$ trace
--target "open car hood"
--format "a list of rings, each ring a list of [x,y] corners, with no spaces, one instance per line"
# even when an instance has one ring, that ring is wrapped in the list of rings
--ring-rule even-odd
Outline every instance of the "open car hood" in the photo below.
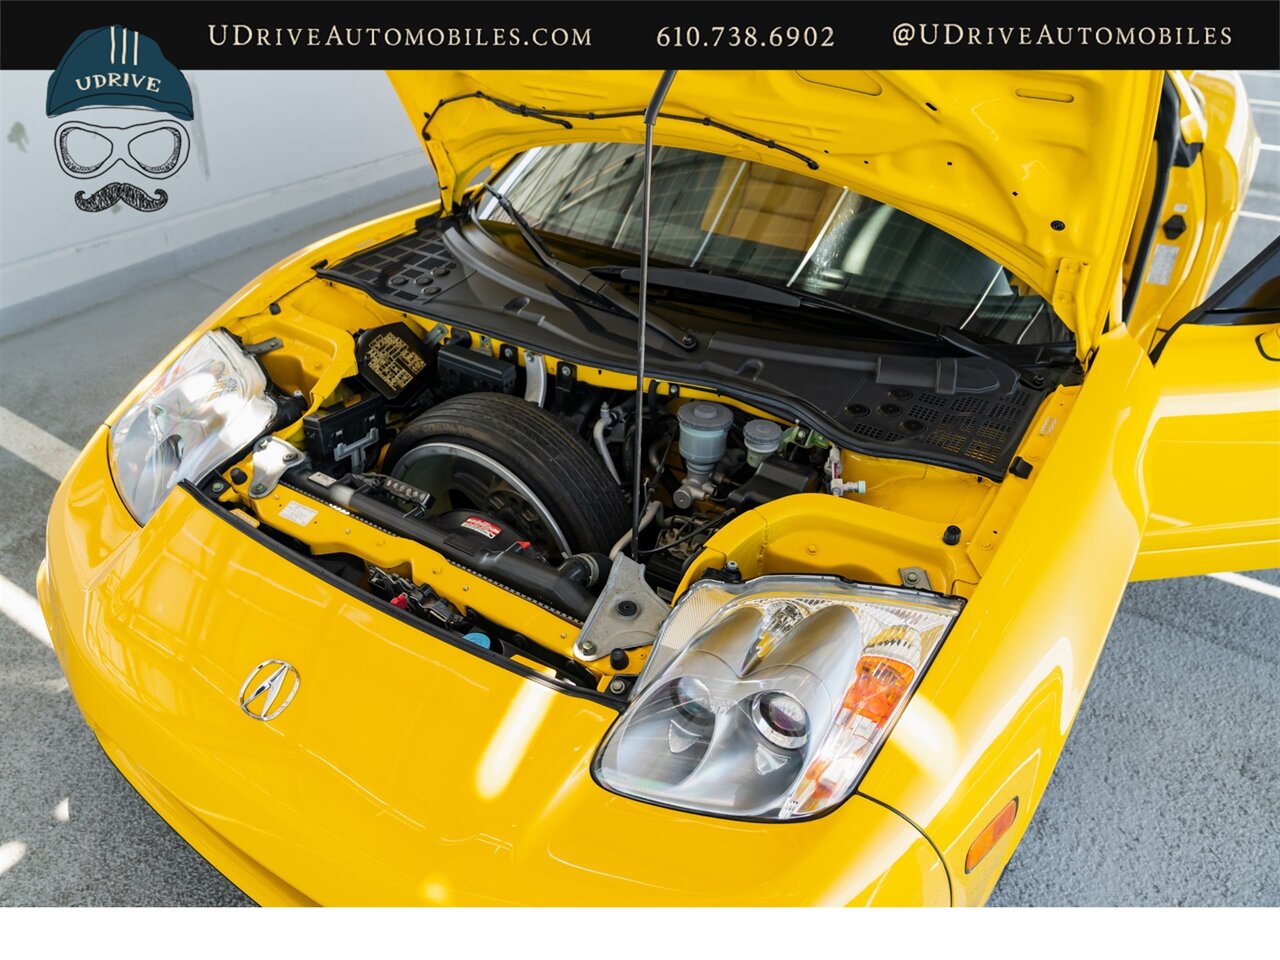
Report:
[[[954,235],[996,260],[1047,299],[1075,334],[1082,357],[1095,343],[1113,301],[1150,151],[1162,80],[1160,72],[904,71],[680,71],[663,108],[663,114],[712,119],[772,142],[785,151],[704,124],[658,120],[653,137],[658,144],[723,154],[795,171],[886,202]],[[388,75],[425,144],[448,208],[485,167],[497,168],[515,154],[535,146],[586,141],[643,142],[642,113],[660,77],[660,71],[391,71]],[[537,110],[630,114],[622,117],[552,121],[505,109],[492,99]]]

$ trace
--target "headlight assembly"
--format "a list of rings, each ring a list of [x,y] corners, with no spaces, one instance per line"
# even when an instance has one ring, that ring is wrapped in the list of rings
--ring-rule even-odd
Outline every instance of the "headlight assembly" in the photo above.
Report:
[[[147,522],[173,487],[183,480],[194,480],[256,438],[270,423],[276,413],[276,402],[266,395],[266,376],[256,359],[246,355],[231,336],[223,331],[210,331],[194,343],[178,360],[152,383],[111,429],[110,452],[113,472],[120,495],[139,524]]]
[[[846,799],[918,683],[920,675],[961,608],[963,601],[901,589],[853,584],[825,576],[767,576],[737,585],[704,580],[691,587],[666,620],[635,688],[633,702],[607,736],[595,759],[595,774],[601,785],[622,795],[688,810],[730,817],[784,820],[814,816]]]

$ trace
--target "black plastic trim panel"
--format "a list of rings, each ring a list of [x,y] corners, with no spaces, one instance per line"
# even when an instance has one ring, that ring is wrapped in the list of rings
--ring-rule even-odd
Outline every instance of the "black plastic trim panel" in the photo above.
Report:
[[[653,348],[647,372],[652,376],[711,389],[812,427],[843,447],[874,455],[952,467],[998,481],[1002,480],[1037,409],[1054,384],[1038,389],[1024,385],[1011,369],[1003,369],[982,358],[885,354],[866,350],[801,350],[793,345],[716,332],[694,357],[666,360]],[[518,294],[514,277],[509,288],[468,266],[445,238],[442,221],[423,220],[415,231],[317,271],[320,277],[356,287],[391,309],[459,326],[586,366],[627,372],[632,347],[627,343],[625,353],[588,355],[566,343],[533,342],[538,325],[489,304],[505,304]],[[742,380],[727,372],[760,363],[766,367],[769,376]],[[547,311],[564,309],[564,302],[550,301]],[[579,320],[586,307],[573,303]]]
[[[418,231],[362,252],[335,265],[316,269],[319,276],[349,284],[365,291],[388,306],[407,311],[420,310],[441,294],[467,279],[470,273],[454,256],[444,243],[439,229],[435,224],[421,224]]]

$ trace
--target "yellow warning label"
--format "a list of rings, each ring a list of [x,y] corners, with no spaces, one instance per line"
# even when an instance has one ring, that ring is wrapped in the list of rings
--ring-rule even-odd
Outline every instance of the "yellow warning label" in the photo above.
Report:
[[[407,387],[418,374],[422,372],[426,365],[424,360],[411,345],[395,334],[388,333],[373,339],[366,354],[366,361],[370,370],[377,376],[382,379],[390,390],[397,392]]]

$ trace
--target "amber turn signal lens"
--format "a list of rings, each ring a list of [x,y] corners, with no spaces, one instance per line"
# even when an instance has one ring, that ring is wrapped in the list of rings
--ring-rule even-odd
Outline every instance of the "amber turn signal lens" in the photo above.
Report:
[[[1014,823],[1018,807],[1018,798],[1015,797],[1006,804],[995,817],[974,840],[967,854],[965,862],[965,873],[970,873],[979,864]]]
[[[857,679],[845,697],[844,708],[869,719],[878,726],[882,726],[893,713],[902,697],[909,691],[915,670],[901,661],[884,657],[863,655],[857,664]]]

